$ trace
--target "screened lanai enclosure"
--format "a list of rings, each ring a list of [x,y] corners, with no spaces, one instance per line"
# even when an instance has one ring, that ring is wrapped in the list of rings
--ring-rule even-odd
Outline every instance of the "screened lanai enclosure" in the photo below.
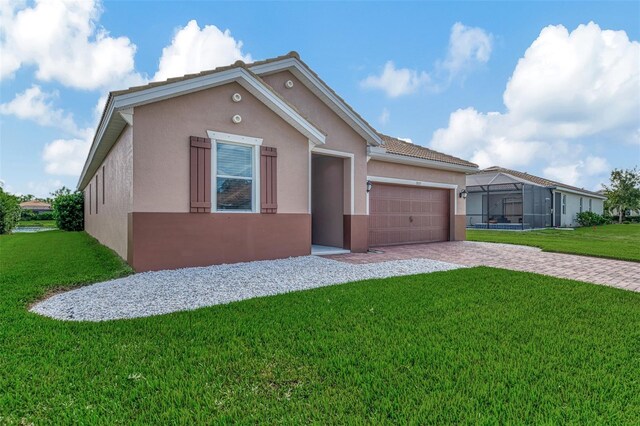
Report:
[[[548,227],[552,226],[552,218],[553,196],[552,189],[532,184],[528,182],[503,173],[480,173],[467,177],[467,186],[466,215],[468,228],[485,229],[522,230]]]

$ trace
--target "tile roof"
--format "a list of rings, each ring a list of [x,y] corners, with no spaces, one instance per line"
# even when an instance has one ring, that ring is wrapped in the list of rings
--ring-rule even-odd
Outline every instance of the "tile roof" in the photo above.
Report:
[[[295,107],[291,105],[278,93],[255,73],[251,72],[250,68],[260,65],[276,62],[290,58],[295,58],[334,95],[357,117],[367,126],[375,131],[375,129],[342,98],[328,85],[305,63],[300,58],[298,52],[292,51],[285,55],[275,57],[247,64],[242,61],[237,61],[233,64],[178,77],[170,78],[164,81],[152,82],[145,85],[131,87],[124,90],[113,91],[109,93],[109,97],[132,93],[177,82],[205,76],[240,67],[245,69],[264,84],[267,88],[290,105],[299,114],[313,125],[316,126],[310,120],[299,112]],[[388,152],[394,154],[464,166],[477,167],[474,163],[421,146],[405,142],[393,137],[381,134],[376,132],[381,138]]]
[[[456,157],[433,150],[422,146],[407,142],[401,140],[384,134],[380,134],[387,152],[393,154],[441,162],[458,165],[472,167],[478,167],[476,164]]]
[[[548,179],[522,172],[497,166],[493,166],[482,170],[478,173],[491,172],[499,172],[511,175],[517,178],[523,179],[538,185],[548,187],[555,187],[566,188],[571,190],[578,191],[596,196],[602,197],[603,195],[596,192],[587,190]]]
[[[36,200],[21,202],[19,207],[28,209],[35,208],[51,208],[50,204],[45,202]]]

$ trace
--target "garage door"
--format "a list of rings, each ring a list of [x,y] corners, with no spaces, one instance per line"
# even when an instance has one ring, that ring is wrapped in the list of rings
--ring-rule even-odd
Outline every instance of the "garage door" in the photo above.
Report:
[[[427,188],[374,183],[369,194],[369,247],[414,243],[421,243],[443,241],[449,240],[449,216],[450,192],[446,189]]]

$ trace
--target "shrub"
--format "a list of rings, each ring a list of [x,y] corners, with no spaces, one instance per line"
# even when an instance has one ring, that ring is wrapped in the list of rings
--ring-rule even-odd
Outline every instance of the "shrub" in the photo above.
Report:
[[[53,218],[55,219],[57,228],[66,231],[79,231],[83,230],[84,224],[84,200],[83,193],[79,191],[71,193],[58,195],[53,202]]]
[[[607,223],[607,219],[604,217],[594,212],[586,211],[587,212],[577,213],[577,219],[578,223],[582,226],[593,226],[602,225]]]
[[[54,220],[53,211],[46,211],[44,212],[40,212],[35,215],[34,220],[44,221],[45,220]]]
[[[0,234],[9,234],[17,224],[20,218],[21,210],[18,197],[15,196],[4,191],[2,187],[0,187]]]
[[[31,210],[23,210],[21,211],[20,220],[23,221],[30,221],[35,219],[36,215],[36,213]]]

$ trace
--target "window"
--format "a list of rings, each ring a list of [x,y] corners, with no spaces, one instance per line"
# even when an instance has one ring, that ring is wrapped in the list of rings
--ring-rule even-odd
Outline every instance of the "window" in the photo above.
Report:
[[[592,212],[592,199],[589,199],[589,211]]]
[[[566,214],[566,202],[567,202],[566,198],[566,194],[563,194],[562,197],[562,214]]]
[[[241,211],[250,212],[255,210],[256,201],[255,174],[255,147],[250,145],[222,142],[216,142],[215,149],[215,173],[216,203],[215,210],[220,211]]]
[[[579,202],[579,212],[582,213],[583,211],[583,199],[584,198],[580,197]]]

